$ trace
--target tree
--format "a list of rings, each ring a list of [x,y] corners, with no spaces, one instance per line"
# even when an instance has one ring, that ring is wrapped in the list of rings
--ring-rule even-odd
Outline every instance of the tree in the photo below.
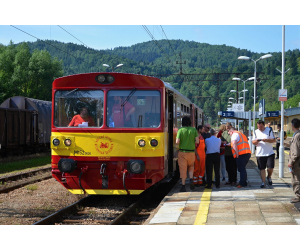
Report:
[[[11,42],[8,46],[0,46],[0,104],[6,99],[13,96],[22,96],[45,100],[51,100],[51,95],[52,83],[55,78],[63,76],[62,63],[56,59],[52,59],[48,51],[39,51],[37,50],[31,55],[29,47],[26,43],[19,44],[18,47]]]
[[[32,55],[29,61],[28,72],[30,78],[29,83],[30,96],[33,98],[45,100],[51,100],[52,81],[56,78],[62,76],[61,63],[56,59],[52,60],[50,55],[48,51],[42,50],[44,51],[35,50]]]

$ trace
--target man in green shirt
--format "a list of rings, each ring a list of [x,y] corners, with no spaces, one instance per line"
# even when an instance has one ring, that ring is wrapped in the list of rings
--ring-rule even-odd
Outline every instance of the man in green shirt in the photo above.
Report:
[[[182,118],[182,128],[179,129],[176,138],[176,144],[179,144],[178,163],[179,165],[180,177],[182,180],[182,186],[180,190],[180,192],[184,192],[186,191],[185,186],[185,184],[187,176],[187,171],[188,171],[190,179],[190,188],[191,190],[195,189],[192,178],[193,178],[194,167],[195,157],[195,143],[199,144],[199,139],[197,130],[193,127],[191,127],[191,121],[190,117],[186,116]]]

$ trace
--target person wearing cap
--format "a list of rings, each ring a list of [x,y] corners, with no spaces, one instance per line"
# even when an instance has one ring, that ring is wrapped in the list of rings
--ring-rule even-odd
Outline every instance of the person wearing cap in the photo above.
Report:
[[[291,180],[293,191],[295,194],[295,198],[291,199],[291,203],[295,203],[300,202],[300,149],[300,121],[298,118],[294,118],[291,122],[292,126],[292,130],[294,131],[293,137],[290,144],[290,151],[289,155],[288,166],[290,170],[292,177],[291,175],[292,182]]]
[[[217,133],[214,129],[210,130],[211,137],[206,139],[205,141],[206,149],[206,175],[207,179],[206,182],[207,184],[205,188],[211,189],[212,187],[212,174],[214,169],[215,177],[215,182],[216,188],[220,188],[220,155],[221,139],[216,137]]]
[[[208,123],[206,123],[203,127],[202,135],[204,139],[204,140],[210,137],[211,137],[211,135],[209,131],[210,131],[211,127],[212,126]]]
[[[232,128],[228,131],[231,137],[231,145],[233,157],[236,159],[237,168],[240,173],[240,179],[239,184],[235,187],[239,188],[243,188],[247,186],[247,175],[246,166],[251,156],[251,152],[247,137],[243,134],[235,129],[236,128]]]

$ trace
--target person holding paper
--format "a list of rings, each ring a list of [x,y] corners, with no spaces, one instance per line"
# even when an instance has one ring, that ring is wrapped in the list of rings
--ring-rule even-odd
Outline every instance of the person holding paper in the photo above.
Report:
[[[68,126],[69,127],[73,126],[78,127],[82,127],[95,126],[95,123],[93,119],[89,114],[88,116],[88,111],[87,107],[83,107],[80,109],[80,113],[79,115],[75,115],[72,119]]]

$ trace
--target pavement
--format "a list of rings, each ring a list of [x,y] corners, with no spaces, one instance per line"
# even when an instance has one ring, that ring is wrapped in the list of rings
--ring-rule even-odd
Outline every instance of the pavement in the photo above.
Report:
[[[290,199],[295,197],[291,187],[291,177],[287,165],[289,152],[285,150],[284,178],[279,178],[279,159],[275,160],[275,167],[272,177],[273,185],[260,188],[261,180],[257,166],[255,154],[252,155],[246,167],[248,178],[248,187],[240,189],[231,186],[225,185],[226,181],[222,181],[219,190],[215,186],[211,189],[207,189],[203,186],[197,187],[192,192],[186,183],[187,192],[179,192],[181,185],[179,180],[176,185],[162,201],[155,211],[153,215],[149,217],[145,224],[150,225],[300,225],[300,203],[291,204]]]

